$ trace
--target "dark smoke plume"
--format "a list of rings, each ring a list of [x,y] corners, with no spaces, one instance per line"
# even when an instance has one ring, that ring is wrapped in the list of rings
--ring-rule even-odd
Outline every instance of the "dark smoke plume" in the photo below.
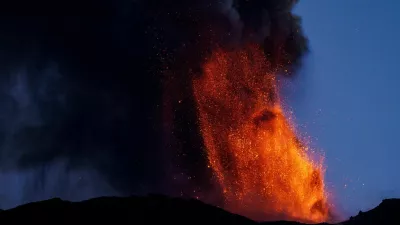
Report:
[[[47,186],[55,180],[48,168],[56,162],[62,161],[66,177],[73,173],[67,171],[96,171],[113,189],[109,194],[140,194],[148,192],[159,192],[192,195],[193,191],[206,186],[210,178],[204,159],[190,88],[190,71],[199,71],[204,59],[216,46],[230,48],[254,41],[263,47],[267,57],[282,71],[295,69],[299,65],[301,57],[307,50],[307,42],[301,30],[300,19],[292,14],[291,10],[298,1],[288,0],[98,0],[79,1],[75,0],[50,1],[46,0],[31,1],[17,0],[0,3],[1,14],[0,19],[0,170],[3,174],[36,170],[46,175],[32,175],[42,183],[41,189],[33,192],[47,192]],[[27,186],[21,195],[31,195],[31,182],[17,184]],[[52,191],[54,195],[70,196],[62,188]],[[19,197],[12,204],[32,200],[31,196]],[[67,178],[65,186],[72,182],[80,177]]]

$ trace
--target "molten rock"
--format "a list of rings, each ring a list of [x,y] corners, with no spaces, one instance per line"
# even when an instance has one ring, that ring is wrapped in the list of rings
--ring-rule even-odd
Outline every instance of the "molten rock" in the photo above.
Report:
[[[309,222],[318,222],[327,221],[329,214],[329,209],[324,184],[322,163],[313,163],[309,157],[307,148],[300,143],[293,128],[283,112],[279,98],[277,80],[274,67],[269,63],[261,50],[251,45],[243,50],[233,51],[215,51],[204,65],[204,73],[193,81],[194,94],[197,104],[201,131],[207,151],[208,160],[223,191],[227,209],[258,220],[263,219],[290,219]]]

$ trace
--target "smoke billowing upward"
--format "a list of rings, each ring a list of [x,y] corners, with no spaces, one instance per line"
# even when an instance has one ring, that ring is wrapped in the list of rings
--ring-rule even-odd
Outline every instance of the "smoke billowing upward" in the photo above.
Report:
[[[42,188],[36,191],[46,192],[55,178],[49,170],[55,162],[62,161],[66,171],[89,171],[82,174],[92,174],[94,170],[103,180],[91,178],[91,182],[105,183],[102,187],[114,189],[109,194],[140,194],[150,192],[160,192],[193,196],[193,190],[200,192],[213,185],[204,159],[190,84],[192,71],[200,70],[205,59],[215,47],[231,48],[250,42],[259,44],[278,70],[293,72],[300,65],[301,57],[307,50],[307,42],[302,32],[299,18],[292,14],[291,10],[298,1],[290,0],[194,0],[190,1],[176,0],[147,0],[53,1],[42,0],[36,1],[19,0],[1,4],[0,8],[7,12],[0,17],[0,167],[3,174],[16,173],[28,173],[42,181]],[[30,200],[32,182],[28,179],[20,184],[27,187],[19,197],[9,201],[11,206]],[[65,172],[67,186],[82,178],[73,172]],[[52,195],[73,196],[63,188],[53,188]],[[43,171],[46,175],[36,176],[31,170]]]

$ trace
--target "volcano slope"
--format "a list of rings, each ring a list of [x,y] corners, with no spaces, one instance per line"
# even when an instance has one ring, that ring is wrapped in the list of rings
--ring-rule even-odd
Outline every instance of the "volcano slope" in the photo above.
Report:
[[[235,224],[242,225],[262,224],[267,225],[278,224],[282,225],[291,224],[302,224],[297,222],[282,221],[258,223],[242,216],[230,213],[220,208],[206,204],[198,200],[190,199],[172,198],[160,195],[151,195],[144,197],[106,197],[96,198],[80,202],[74,202],[64,201],[57,198],[44,201],[25,204],[12,209],[0,211],[0,224],[31,224],[35,223],[42,224]],[[346,221],[339,223],[346,225],[371,224],[400,224],[400,218],[397,212],[400,211],[400,199],[388,199],[383,201],[380,205],[370,211],[362,212]]]

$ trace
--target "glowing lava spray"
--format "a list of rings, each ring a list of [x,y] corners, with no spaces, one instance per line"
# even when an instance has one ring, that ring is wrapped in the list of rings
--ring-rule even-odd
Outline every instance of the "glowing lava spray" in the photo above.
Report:
[[[225,197],[225,207],[229,210],[248,216],[254,219],[285,219],[310,222],[320,222],[328,220],[329,211],[323,177],[324,170],[321,162],[316,163],[310,159],[307,147],[302,144],[296,136],[294,129],[283,112],[279,98],[276,76],[272,66],[258,47],[251,46],[244,49],[232,51],[218,50],[213,52],[204,65],[202,75],[192,81],[195,99],[197,104],[200,127],[207,153],[209,165],[212,169]]]

